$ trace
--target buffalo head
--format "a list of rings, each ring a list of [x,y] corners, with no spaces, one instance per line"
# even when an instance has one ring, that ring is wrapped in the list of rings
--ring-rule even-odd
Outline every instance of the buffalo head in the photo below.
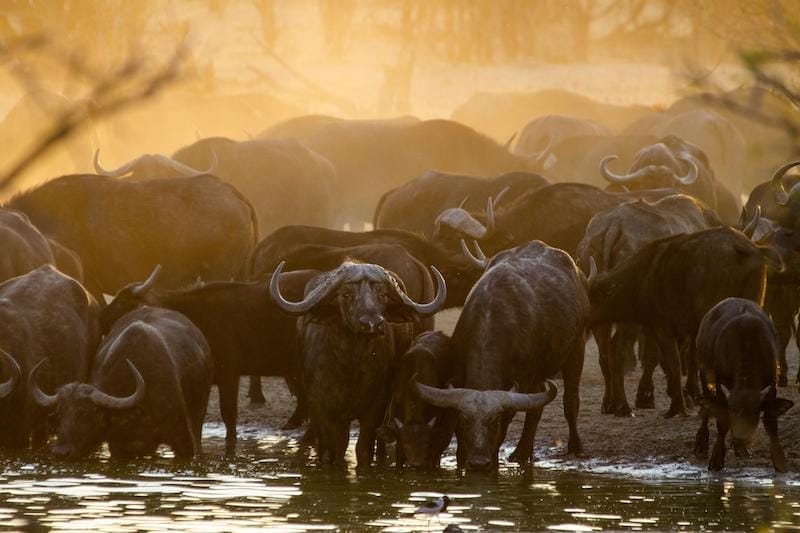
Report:
[[[158,303],[152,300],[151,295],[151,291],[155,286],[161,274],[161,265],[157,265],[149,276],[145,281],[131,283],[123,288],[117,293],[112,301],[99,312],[99,319],[101,331],[108,332],[118,319],[129,312],[143,305],[151,305],[158,306]]]
[[[660,142],[644,148],[638,152],[629,173],[620,175],[609,170],[608,164],[619,157],[615,155],[610,155],[603,158],[600,164],[600,172],[604,179],[612,184],[633,189],[652,189],[688,186],[694,183],[697,179],[699,174],[698,163],[690,154],[676,154],[672,148],[663,142]]]
[[[98,175],[115,178],[128,175],[133,179],[144,179],[178,177],[190,177],[210,174],[212,175],[216,172],[218,165],[217,153],[213,153],[212,165],[206,170],[198,170],[160,154],[144,154],[115,169],[109,170],[103,168],[99,162],[99,148],[94,153],[93,164]]]
[[[506,187],[493,200],[490,196],[487,200],[485,215],[479,215],[471,213],[460,206],[456,208],[448,208],[438,215],[436,219],[433,240],[451,250],[458,250],[460,240],[466,238],[484,242],[490,241],[494,244],[493,248],[504,249],[513,241],[512,236],[508,235],[502,228],[498,227],[495,216],[495,210],[504,195],[510,188]]]
[[[541,409],[556,397],[558,390],[556,384],[550,380],[546,380],[547,391],[538,393],[518,393],[515,386],[510,391],[494,390],[477,390],[462,388],[441,389],[414,382],[416,392],[425,402],[438,407],[456,409],[459,415],[458,430],[459,448],[463,450],[467,468],[480,470],[496,466],[497,456],[504,437],[505,426],[500,422],[503,415],[509,413]]]
[[[55,456],[66,459],[75,460],[86,456],[93,452],[102,442],[106,416],[109,411],[118,411],[133,408],[145,398],[145,382],[140,372],[130,360],[126,360],[135,381],[135,390],[127,397],[116,397],[103,392],[91,384],[73,382],[60,387],[56,393],[52,395],[46,393],[39,388],[36,378],[37,371],[47,359],[42,359],[32,370],[29,376],[29,386],[33,400],[39,407],[51,409],[55,407],[58,420],[57,442],[52,451]]]
[[[751,442],[758,425],[761,412],[770,409],[775,409],[778,416],[789,410],[795,404],[787,399],[777,398],[774,385],[768,386],[760,390],[752,386],[743,385],[735,387],[731,390],[721,383],[716,388],[716,394],[712,397],[706,397],[701,400],[701,404],[711,417],[727,419],[729,423],[734,446],[738,448],[747,448]]]
[[[406,295],[402,283],[396,276],[377,265],[346,262],[336,269],[320,275],[310,281],[306,289],[305,298],[299,302],[289,302],[281,294],[278,281],[285,265],[282,261],[273,274],[270,281],[270,293],[275,304],[285,312],[294,315],[310,314],[316,318],[338,317],[346,328],[353,332],[372,335],[384,333],[386,320],[403,322],[414,321],[414,314],[427,317],[434,314],[444,305],[447,291],[444,279],[436,267],[431,267],[437,282],[437,293],[432,302],[425,304],[416,303]]]

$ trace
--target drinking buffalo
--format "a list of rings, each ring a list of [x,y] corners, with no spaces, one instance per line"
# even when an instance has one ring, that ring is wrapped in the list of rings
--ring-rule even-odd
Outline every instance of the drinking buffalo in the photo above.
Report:
[[[299,302],[288,302],[281,294],[278,281],[283,265],[279,265],[270,282],[271,295],[276,304],[288,314],[302,317],[298,325],[304,365],[304,383],[308,397],[310,423],[316,438],[317,453],[322,463],[342,463],[349,438],[349,427],[353,419],[359,419],[359,434],[356,450],[358,466],[368,466],[373,458],[376,433],[384,418],[390,394],[390,386],[397,350],[405,350],[405,346],[396,347],[392,323],[413,321],[417,315],[430,316],[444,304],[446,296],[445,280],[434,268],[438,288],[436,296],[429,304],[417,304],[405,294],[399,280],[384,269],[376,265],[347,262],[336,269],[316,276],[307,284],[305,297]]]
[[[443,409],[429,405],[418,397],[414,388],[414,382],[434,387],[443,387],[452,370],[452,361],[450,355],[450,338],[440,331],[423,333],[417,337],[399,361],[399,365],[393,384],[389,426],[386,431],[390,440],[396,441],[396,463],[399,468],[406,465],[412,468],[433,468],[438,467],[441,456],[449,444],[453,428],[447,428],[451,417],[447,417]]]
[[[206,280],[231,279],[239,275],[256,240],[257,223],[251,206],[234,188],[211,176],[163,179],[135,182],[90,175],[71,175],[55,179],[15,197],[9,202],[9,206],[24,212],[41,232],[76,252],[83,261],[86,288],[99,297],[102,293],[113,294],[126,285],[147,276],[155,264],[163,263],[166,272],[163,281],[168,286],[188,285],[199,276]]]
[[[536,430],[544,406],[556,397],[556,385],[548,379],[560,371],[564,379],[564,411],[569,427],[568,452],[578,454],[584,450],[576,427],[579,404],[579,382],[584,360],[584,338],[589,312],[589,304],[585,290],[585,279],[567,253],[535,241],[504,252],[491,259],[484,274],[473,289],[456,324],[451,343],[455,388],[443,389],[417,383],[416,388],[421,398],[434,406],[458,410],[458,464],[472,470],[497,466],[500,446],[505,438],[507,427],[516,411],[528,411],[520,440],[510,459],[522,464],[531,461]]]
[[[48,438],[48,410],[36,406],[31,402],[26,378],[32,367],[43,361],[49,362],[41,377],[41,386],[50,391],[66,383],[83,379],[87,374],[91,357],[97,344],[98,332],[94,317],[96,303],[75,280],[62,274],[50,265],[44,265],[24,275],[0,283],[0,355],[4,361],[1,365],[3,378],[0,384],[0,448],[26,448],[31,441],[34,447],[42,446]]]
[[[296,346],[296,320],[286,316],[271,301],[265,283],[217,282],[182,290],[160,290],[154,286],[161,270],[157,268],[145,282],[131,284],[120,291],[113,300],[99,315],[103,331],[108,331],[120,317],[139,306],[146,305],[168,308],[185,315],[202,331],[210,346],[214,367],[214,383],[218,384],[221,415],[226,428],[226,441],[233,443],[236,439],[239,382],[241,375],[283,376],[298,400],[297,409],[284,427],[289,428],[298,427],[306,416],[305,398],[299,382],[301,369]],[[306,283],[315,273],[304,271],[285,274],[281,279],[282,290],[293,297],[301,296]]]
[[[491,178],[487,178],[430,171],[410,181],[383,194],[376,208],[373,222],[375,229],[401,229],[420,234],[430,239],[434,233],[437,216],[446,209],[458,207],[471,210],[482,208],[490,196],[495,198],[494,207],[498,206],[501,198],[508,204],[528,191],[537,189],[550,183],[545,178],[536,174],[521,172],[510,173]]]
[[[750,454],[748,448],[763,411],[763,424],[769,438],[772,463],[777,472],[786,472],[789,468],[778,436],[777,418],[793,406],[793,402],[776,396],[777,341],[776,333],[768,317],[754,302],[737,298],[727,298],[710,309],[701,322],[697,337],[697,350],[700,362],[700,373],[704,391],[702,424],[696,435],[695,452],[699,457],[707,457],[709,436],[708,419],[713,416],[717,421],[717,438],[709,464],[709,470],[718,471],[724,467],[727,433],[731,432],[736,455]]]
[[[666,417],[687,413],[680,384],[681,366],[675,341],[693,340],[704,314],[718,302],[727,297],[743,297],[762,304],[769,265],[781,269],[781,257],[770,247],[756,245],[739,231],[724,227],[663,238],[645,245],[610,271],[590,276],[589,294],[592,304],[593,325],[626,322],[643,325],[648,338],[657,343],[661,356],[661,366],[667,376],[667,392],[672,400]],[[692,397],[697,395],[696,359],[692,350],[688,356],[687,387]],[[646,392],[652,395],[651,381]]]
[[[77,380],[62,386],[53,394],[44,393],[37,384],[37,366],[30,374],[31,390],[36,403],[45,408],[55,407],[58,417],[57,442],[52,451],[57,457],[73,460],[92,454],[105,440],[112,457],[124,459],[154,454],[159,444],[169,444],[177,458],[187,458],[200,453],[202,428],[213,374],[213,368],[208,344],[200,331],[184,316],[171,310],[142,307],[125,315],[114,324],[94,358],[88,383]]]

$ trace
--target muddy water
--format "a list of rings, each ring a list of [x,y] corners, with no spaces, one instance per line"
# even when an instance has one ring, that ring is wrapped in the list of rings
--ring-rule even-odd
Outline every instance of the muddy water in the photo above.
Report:
[[[720,477],[687,466],[639,464],[600,473],[601,465],[544,461],[527,471],[505,466],[492,476],[463,476],[448,461],[439,473],[421,474],[377,467],[361,472],[352,468],[336,471],[296,466],[297,435],[271,434],[254,430],[245,433],[235,457],[225,457],[221,427],[207,426],[204,457],[188,464],[174,464],[166,451],[160,460],[125,464],[110,462],[102,451],[93,462],[65,465],[34,455],[0,460],[0,529],[79,531],[98,529],[109,531],[252,531],[268,528],[292,531],[325,529],[402,531],[421,530],[440,531],[448,524],[456,523],[464,530],[626,530],[800,528],[800,477],[776,477],[761,471],[738,472],[735,477]],[[452,500],[449,511],[430,521],[413,515],[420,502],[447,493]]]

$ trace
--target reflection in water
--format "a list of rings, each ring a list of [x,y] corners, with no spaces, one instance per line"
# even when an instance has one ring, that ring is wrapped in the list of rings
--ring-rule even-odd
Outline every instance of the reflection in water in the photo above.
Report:
[[[297,434],[274,434],[255,430],[245,431],[236,457],[225,457],[223,435],[213,426],[207,432],[205,457],[189,463],[174,463],[166,456],[153,462],[112,463],[104,452],[93,462],[70,464],[51,463],[49,458],[32,455],[0,461],[0,530],[38,526],[59,531],[111,530],[116,531],[245,531],[271,528],[289,531],[366,528],[387,531],[442,531],[447,524],[458,524],[462,529],[583,531],[614,530],[715,529],[800,528],[800,477],[767,478],[725,477],[697,472],[670,478],[647,476],[644,482],[629,474],[638,468],[647,473],[658,468],[631,465],[626,472],[580,473],[575,467],[592,468],[592,462],[568,464],[541,463],[536,468],[522,471],[506,464],[496,475],[464,476],[450,464],[439,472],[427,474],[378,467],[364,471],[352,468],[336,470],[296,466]],[[433,519],[413,515],[420,503],[445,494],[452,500],[446,512]],[[665,466],[662,472],[683,472],[680,468]]]

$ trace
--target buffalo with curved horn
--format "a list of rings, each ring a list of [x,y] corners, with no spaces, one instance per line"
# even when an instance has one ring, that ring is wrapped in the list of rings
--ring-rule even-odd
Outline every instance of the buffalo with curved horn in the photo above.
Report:
[[[737,222],[741,206],[736,196],[725,188],[715,175],[707,156],[700,148],[673,135],[668,135],[652,145],[642,148],[636,155],[629,171],[624,174],[616,174],[609,169],[609,163],[617,159],[617,155],[609,155],[603,158],[599,165],[600,174],[609,183],[608,190],[639,190],[665,188],[673,188],[680,192],[694,197],[716,211],[724,222],[732,225]]]
[[[797,206],[800,199],[800,187],[797,186],[800,176],[796,174],[787,176],[788,171],[800,164],[800,160],[789,162],[776,169],[770,179],[759,184],[750,193],[745,208],[745,217],[752,217],[757,207],[761,208],[762,216],[779,223],[785,227],[794,228],[798,217],[792,207]]]
[[[93,163],[94,169],[98,175],[115,178],[129,175],[128,179],[146,179],[176,177],[191,177],[205,175],[213,175],[218,167],[218,159],[215,151],[212,155],[212,162],[208,169],[200,170],[160,154],[144,154],[130,161],[115,169],[109,170],[103,168],[99,162],[99,148],[94,152]]]
[[[178,458],[188,458],[200,452],[201,431],[213,375],[213,367],[209,346],[200,330],[182,314],[171,310],[144,306],[130,312],[118,320],[105,338],[94,359],[89,383],[73,382],[59,387],[54,394],[44,393],[37,384],[37,374],[44,361],[35,366],[29,377],[30,392],[36,404],[43,409],[56,409],[58,414],[57,441],[51,452],[59,458],[74,460],[90,455],[106,440],[112,458],[127,458],[153,455],[160,444],[168,444]]]
[[[0,448],[22,449],[32,445],[35,449],[45,444],[50,433],[49,410],[38,407],[32,402],[26,379],[35,364],[45,361],[49,363],[44,371],[39,373],[42,387],[49,392],[86,374],[88,365],[97,343],[95,320],[96,304],[77,281],[63,274],[50,265],[44,265],[21,276],[12,278],[0,284],[0,299],[4,303],[0,308]]]
[[[500,448],[505,438],[507,427],[516,411],[527,411],[525,425],[517,446],[510,459],[524,464],[532,460],[535,433],[543,407],[555,397],[557,389],[549,379],[560,371],[564,379],[564,411],[569,427],[568,452],[579,454],[583,449],[576,425],[579,405],[578,387],[583,364],[585,338],[589,309],[584,277],[566,252],[550,247],[538,240],[498,253],[491,261],[490,265],[470,293],[454,330],[450,345],[455,389],[443,389],[417,384],[414,389],[423,400],[436,406],[455,409],[457,423],[442,422],[443,427],[455,427],[458,440],[458,465],[470,469],[485,469],[498,466]],[[520,392],[513,386],[520,383]]]
[[[339,464],[344,458],[351,421],[357,418],[360,427],[356,452],[359,467],[372,463],[377,432],[385,416],[391,390],[391,378],[398,352],[403,353],[411,340],[400,337],[407,323],[417,321],[419,317],[432,315],[444,305],[446,297],[445,280],[436,268],[431,268],[437,283],[436,296],[427,304],[416,303],[405,294],[402,282],[393,274],[378,265],[346,262],[336,269],[316,276],[308,282],[303,300],[296,302],[287,301],[282,295],[277,281],[285,265],[281,262],[270,280],[270,293],[273,300],[285,313],[301,316],[298,324],[299,342],[303,351],[303,371],[310,416],[309,438],[314,440],[321,463]]]

